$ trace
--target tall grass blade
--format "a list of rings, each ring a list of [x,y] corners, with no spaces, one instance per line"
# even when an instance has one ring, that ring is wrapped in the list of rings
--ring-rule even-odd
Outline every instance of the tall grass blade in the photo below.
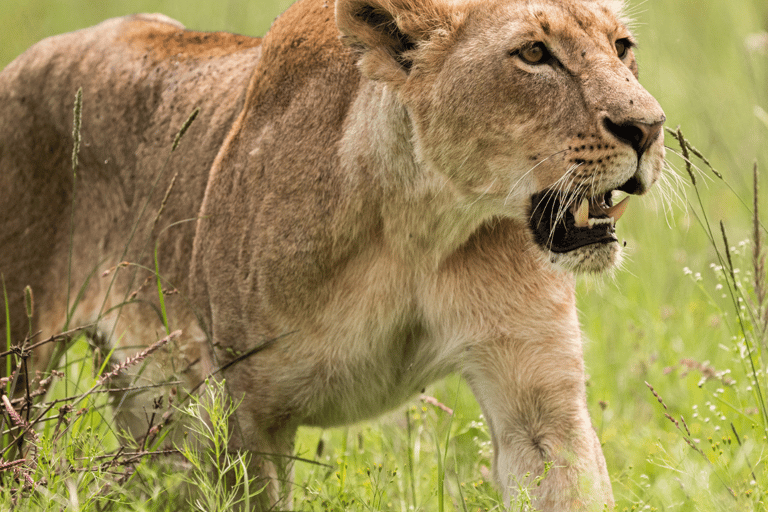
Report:
[[[12,348],[12,339],[10,317],[10,311],[4,277],[1,273],[0,276],[0,280],[2,280],[4,304],[6,331],[6,351],[10,352]],[[6,358],[6,371],[4,376],[8,377],[11,375],[12,367],[12,359],[9,354]],[[11,389],[7,388],[5,392],[9,393]],[[10,380],[9,385],[10,387]]]
[[[76,204],[77,176],[77,170],[79,162],[79,153],[81,141],[82,114],[83,100],[83,90],[81,86],[77,91],[75,99],[73,117],[73,140],[72,163],[72,175],[73,177],[70,222],[68,272],[67,281],[67,295],[66,299],[67,309],[67,315],[64,330],[68,330],[71,319],[73,313],[70,306],[70,302],[72,271],[72,266],[74,239],[74,231]]]
[[[34,313],[34,297],[32,289],[28,284],[24,290],[25,307],[25,311],[27,316],[28,322],[28,335],[31,336],[32,334],[32,320]]]
[[[436,446],[437,468],[437,490],[436,488],[438,503],[438,512],[444,512],[445,508],[444,500],[445,472],[443,457],[444,455],[442,451],[439,437],[437,431],[434,432],[434,441]]]
[[[766,347],[766,334],[768,334],[768,305],[766,302],[766,282],[768,278],[765,265],[765,256],[763,253],[763,232],[760,225],[759,192],[759,174],[757,161],[755,161],[753,167],[753,199],[754,197],[752,224],[753,231],[752,262],[754,277],[754,291],[755,295],[754,314],[759,344],[765,351]]]
[[[162,320],[164,326],[167,334],[170,334],[170,328],[166,308],[162,283],[160,276],[158,256],[158,243],[156,242],[154,250],[154,262],[156,281],[158,298]]]
[[[4,377],[10,377],[12,370],[12,358],[10,354],[12,346],[10,315],[7,293],[5,283],[4,276],[0,273],[0,281],[2,281],[3,291],[4,305],[6,328],[6,352],[10,353],[5,357],[6,361],[5,373]],[[10,432],[2,436],[2,447],[9,446],[10,441],[12,438]],[[5,394],[11,394],[12,379],[9,378],[6,385]],[[5,414],[0,417],[0,432],[4,430]]]
[[[75,99],[73,115],[73,141],[72,164],[72,193],[70,219],[70,226],[68,256],[66,299],[66,318],[63,330],[68,330],[73,313],[73,307],[70,303],[72,280],[72,267],[74,243],[74,231],[76,206],[77,174],[77,170],[79,162],[79,154],[81,138],[83,96],[83,90],[81,86],[77,91]],[[64,351],[65,363],[65,368],[69,368],[69,351]],[[68,379],[64,378],[65,394],[68,395]]]
[[[177,149],[180,142],[183,137],[191,125],[197,117],[201,109],[196,108],[190,115],[180,129],[176,136],[172,145],[171,153]]]
[[[407,456],[408,464],[408,471],[407,473],[409,481],[409,485],[411,496],[411,505],[415,510],[417,500],[415,476],[414,463],[413,433],[412,429],[411,410],[410,408],[405,411],[406,421]]]

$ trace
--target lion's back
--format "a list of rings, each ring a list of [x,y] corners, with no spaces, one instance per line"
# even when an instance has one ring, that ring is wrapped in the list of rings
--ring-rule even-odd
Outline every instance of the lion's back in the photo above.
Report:
[[[0,73],[0,204],[0,264],[14,309],[10,318],[23,319],[21,291],[28,283],[35,290],[61,291],[57,282],[66,278],[66,256],[70,243],[68,225],[72,202],[75,196],[73,282],[82,284],[93,270],[94,260],[116,263],[115,258],[121,256],[135,225],[140,229],[135,240],[143,242],[150,233],[152,221],[174,176],[176,184],[163,212],[163,221],[158,228],[197,217],[212,162],[238,114],[242,111],[249,80],[261,54],[260,39],[221,33],[203,33],[184,30],[182,25],[161,15],[137,15],[109,20],[91,28],[42,40],[16,59]],[[191,252],[194,222],[187,222],[169,231],[161,255],[170,275],[182,275]],[[72,179],[73,107],[77,90],[82,89],[82,125],[77,180]],[[200,112],[171,158],[171,146],[180,128],[196,109]],[[136,241],[123,257],[136,260],[145,247]],[[146,216],[137,221],[146,202]]]

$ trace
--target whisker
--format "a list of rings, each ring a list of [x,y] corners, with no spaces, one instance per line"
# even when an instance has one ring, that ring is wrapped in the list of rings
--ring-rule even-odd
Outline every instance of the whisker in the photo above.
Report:
[[[555,217],[551,225],[556,226],[559,222],[563,221],[568,210],[572,204],[577,198],[577,194],[573,192],[574,174],[581,164],[576,164],[569,168],[564,175],[549,189],[553,191],[544,208],[548,208],[550,201],[556,201],[560,203],[560,206],[555,213]],[[550,230],[548,242],[551,246],[554,236],[554,230]]]
[[[508,193],[504,201],[504,205],[505,207],[510,196],[514,193],[518,186],[524,178],[542,164],[552,158],[560,154],[567,152],[569,150],[562,150],[552,154],[538,162],[531,168],[527,171],[513,184]]]
[[[479,202],[482,198],[489,194],[489,192],[495,184],[498,178],[494,178],[492,182],[488,186],[475,200],[470,203],[466,205],[461,205],[457,208],[464,209],[468,209]]]
[[[532,210],[530,220],[532,220],[534,213],[543,205],[542,211],[545,211],[553,201],[559,201],[559,197],[564,196],[564,191],[569,184],[570,186],[570,177],[578,165],[570,167],[552,186],[551,186],[546,190],[544,196]],[[549,242],[551,242],[553,234],[550,231],[550,237]],[[539,223],[542,222],[540,218]]]
[[[673,228],[673,219],[671,207],[672,199],[669,195],[673,192],[668,191],[671,186],[667,177],[662,174],[659,178],[659,182],[656,187],[653,188],[652,196],[654,200],[659,199],[661,203],[661,208],[664,214],[665,220],[669,228]]]
[[[437,191],[437,193],[433,195],[429,202],[435,201],[439,196],[439,195],[449,182],[451,182],[457,173],[458,169],[462,169],[471,156],[468,151],[460,165],[456,167],[457,171],[449,174],[446,174],[442,184]]]
[[[687,188],[688,182],[683,179],[674,169],[671,165],[665,165],[664,172],[662,172],[662,176],[664,187],[660,188],[660,193],[664,193],[666,197],[668,206],[665,210],[665,216],[672,216],[674,206],[683,211],[687,209],[688,200],[687,195]]]
[[[538,203],[537,207],[543,203],[543,210],[547,209],[555,202],[560,201],[560,197],[562,197],[563,193],[561,185],[562,180],[568,176],[568,172],[565,173],[555,184],[547,189],[544,196]]]
[[[572,190],[573,179],[571,179],[568,187],[563,187],[559,194],[560,207],[556,213],[556,216],[554,222],[555,225],[565,218],[565,216],[579,196],[575,193],[568,193],[568,190]]]
[[[704,179],[714,182],[713,178],[710,176],[690,159],[686,158],[681,152],[675,149],[665,145],[665,148],[677,156],[682,160],[691,166],[692,169],[696,170],[698,175]],[[670,161],[666,162],[672,165]]]
[[[669,179],[674,179],[674,183],[678,189],[684,191],[688,183],[681,175],[671,162],[665,160],[662,175],[663,176]]]
[[[664,193],[671,207],[673,203],[676,203],[679,207],[685,209],[687,202],[687,198],[685,185],[687,184],[679,175],[670,168],[666,168],[666,165],[664,171],[661,173],[660,178],[664,186],[659,188],[660,192]]]

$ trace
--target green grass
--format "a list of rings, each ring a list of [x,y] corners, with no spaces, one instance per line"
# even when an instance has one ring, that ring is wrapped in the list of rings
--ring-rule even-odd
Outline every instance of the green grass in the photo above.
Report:
[[[722,265],[701,221],[703,212],[709,220],[722,256],[719,222],[723,221],[731,245],[743,254],[732,256],[741,276],[749,274],[751,245],[739,242],[752,238],[750,210],[753,162],[757,161],[762,179],[763,222],[768,218],[768,124],[755,111],[768,111],[768,53],[748,52],[744,40],[768,27],[768,3],[763,0],[712,0],[704,2],[629,2],[640,44],[641,81],[665,108],[668,127],[682,126],[685,134],[725,177],[725,183],[706,170],[697,175],[702,204],[697,200],[674,140],[668,134],[669,160],[687,186],[665,188],[680,195],[677,201],[664,200],[661,191],[642,199],[634,198],[618,229],[627,242],[629,259],[613,279],[583,282],[579,289],[580,315],[586,340],[585,355],[589,376],[589,406],[605,452],[619,510],[762,510],[768,483],[765,429],[749,365],[738,352],[742,336],[754,333],[740,326],[722,273],[709,265]],[[325,464],[296,463],[296,508],[303,510],[440,510],[440,493],[444,491],[443,510],[466,510],[493,509],[497,496],[486,478],[491,456],[488,435],[471,394],[457,377],[434,385],[427,393],[456,411],[452,418],[440,408],[418,400],[378,421],[334,430],[301,429],[296,454]],[[87,26],[111,16],[141,11],[164,12],[193,28],[261,35],[289,2],[228,1],[106,1],[102,2],[33,0],[0,9],[0,66],[42,37]],[[177,484],[150,465],[140,467],[146,483],[155,478],[172,489]],[[157,494],[157,484],[140,487],[144,501]],[[728,374],[699,383],[710,368]],[[759,352],[753,359],[765,369],[766,354]],[[644,382],[648,382],[667,407],[663,407]],[[71,365],[87,356],[71,356]],[[687,433],[680,420],[682,415],[691,434]],[[677,419],[679,428],[664,415]],[[686,438],[702,452],[689,447]]]

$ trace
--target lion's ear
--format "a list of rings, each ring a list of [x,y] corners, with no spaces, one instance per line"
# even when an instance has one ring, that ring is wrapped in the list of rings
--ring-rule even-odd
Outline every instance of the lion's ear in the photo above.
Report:
[[[438,3],[441,0],[336,0],[336,24],[342,35],[342,42],[361,53],[360,67],[363,74],[372,79],[398,83],[404,82],[413,64],[414,53],[422,42],[429,40],[451,16],[446,7]]]

